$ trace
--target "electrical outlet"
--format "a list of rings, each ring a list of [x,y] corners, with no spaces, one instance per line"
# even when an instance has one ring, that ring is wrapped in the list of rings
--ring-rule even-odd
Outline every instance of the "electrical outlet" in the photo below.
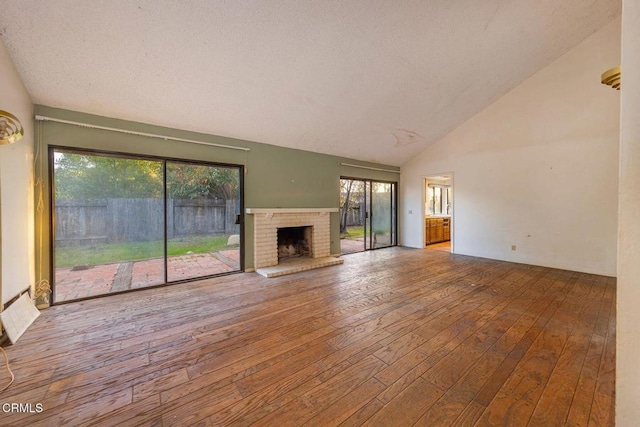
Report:
[[[516,245],[511,245],[511,249],[512,251],[516,251],[517,250]]]

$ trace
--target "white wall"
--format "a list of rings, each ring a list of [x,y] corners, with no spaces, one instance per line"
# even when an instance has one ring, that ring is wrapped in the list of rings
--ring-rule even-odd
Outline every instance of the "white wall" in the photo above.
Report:
[[[620,21],[619,17],[554,62],[538,72],[402,167],[401,192],[401,244],[412,247],[423,247],[422,190],[424,176],[454,172],[453,205],[454,248],[456,253],[614,276],[616,272],[619,111],[619,93],[600,83],[600,74],[620,62]]]
[[[0,288],[1,302],[5,303],[26,288],[34,284],[34,266],[35,262],[34,245],[33,151],[34,142],[33,121],[33,106],[30,98],[24,87],[2,42],[0,42],[0,110],[8,111],[20,120],[25,130],[25,135],[20,141],[11,145],[0,146],[0,237],[1,241],[0,264],[1,275]]]
[[[623,427],[630,426],[637,426],[640,419],[640,366],[637,361],[640,354],[640,187],[640,80],[638,73],[640,66],[640,3],[636,0],[629,1],[625,0],[623,4],[622,33],[622,79],[621,102],[619,233],[617,297],[616,404],[616,425]]]

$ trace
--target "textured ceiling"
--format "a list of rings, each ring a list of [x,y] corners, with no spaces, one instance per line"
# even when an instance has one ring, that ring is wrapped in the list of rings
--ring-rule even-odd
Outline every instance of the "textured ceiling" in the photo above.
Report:
[[[500,0],[344,1],[268,0],[191,1],[147,0],[0,0],[0,34],[30,95],[35,103],[131,120],[396,165],[400,165],[610,21],[620,10],[620,0]]]

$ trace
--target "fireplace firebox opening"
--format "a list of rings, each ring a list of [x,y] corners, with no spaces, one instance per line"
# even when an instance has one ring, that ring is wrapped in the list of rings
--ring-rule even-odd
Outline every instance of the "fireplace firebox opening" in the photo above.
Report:
[[[279,262],[286,259],[301,257],[313,257],[312,250],[312,226],[304,226],[300,227],[285,227],[277,229],[278,259]]]

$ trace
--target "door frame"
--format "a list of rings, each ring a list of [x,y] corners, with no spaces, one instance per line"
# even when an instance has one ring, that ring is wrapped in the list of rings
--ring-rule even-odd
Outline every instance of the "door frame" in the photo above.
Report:
[[[455,218],[455,193],[454,188],[455,176],[454,172],[443,172],[443,173],[424,175],[422,177],[422,215],[420,219],[421,223],[420,228],[422,230],[421,235],[422,249],[426,248],[425,229],[425,220],[428,212],[426,207],[427,199],[426,191],[430,179],[434,181],[434,178],[440,178],[447,176],[449,177],[451,189],[450,235],[450,252],[455,254],[455,231],[454,233],[456,223]]]

